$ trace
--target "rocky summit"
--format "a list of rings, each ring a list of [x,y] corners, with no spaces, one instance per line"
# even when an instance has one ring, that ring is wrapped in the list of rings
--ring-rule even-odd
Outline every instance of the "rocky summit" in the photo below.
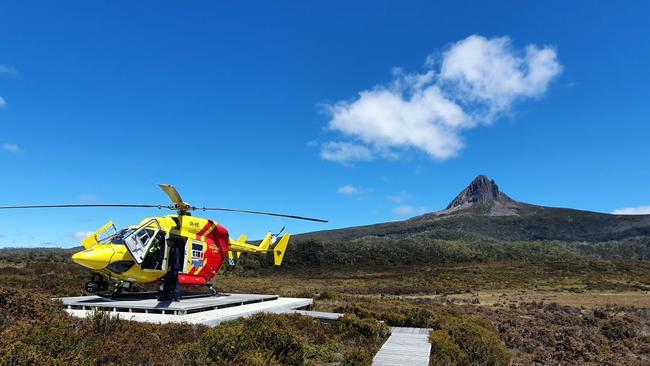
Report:
[[[479,175],[463,190],[460,192],[446,208],[447,210],[458,207],[481,203],[485,204],[496,203],[506,204],[504,203],[515,202],[504,193],[500,191],[498,186],[495,182],[484,175]]]

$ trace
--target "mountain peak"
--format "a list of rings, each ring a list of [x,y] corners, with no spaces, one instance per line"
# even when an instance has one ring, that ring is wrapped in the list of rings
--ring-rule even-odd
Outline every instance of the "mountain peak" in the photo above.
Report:
[[[500,191],[495,181],[484,175],[479,175],[462,191],[461,191],[447,207],[446,210],[464,205],[482,203],[503,203],[512,202],[513,200],[504,193]]]

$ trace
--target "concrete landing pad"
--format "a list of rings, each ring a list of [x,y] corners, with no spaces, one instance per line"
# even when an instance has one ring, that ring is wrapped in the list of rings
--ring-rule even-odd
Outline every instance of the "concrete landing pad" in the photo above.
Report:
[[[241,294],[224,294],[217,296],[183,298],[180,302],[158,302],[155,298],[133,299],[113,299],[109,297],[91,296],[70,297],[57,299],[63,302],[67,312],[74,316],[85,317],[94,309],[108,311],[123,319],[137,321],[156,323],[170,323],[183,322],[197,324],[216,325],[224,321],[250,316],[258,312],[281,313],[299,309],[306,309],[313,303],[313,299],[301,298],[286,298],[275,295]]]

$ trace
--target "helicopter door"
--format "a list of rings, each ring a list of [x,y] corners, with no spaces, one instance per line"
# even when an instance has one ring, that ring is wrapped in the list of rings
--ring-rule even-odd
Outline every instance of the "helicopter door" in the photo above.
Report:
[[[156,236],[161,230],[160,225],[156,219],[153,219],[146,223],[128,236],[124,238],[124,243],[138,265],[142,264],[143,260],[147,253]]]

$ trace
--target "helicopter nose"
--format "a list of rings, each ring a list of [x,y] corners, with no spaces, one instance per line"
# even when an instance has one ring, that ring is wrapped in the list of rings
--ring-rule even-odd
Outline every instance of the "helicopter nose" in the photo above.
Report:
[[[110,262],[111,258],[114,254],[114,250],[108,246],[103,248],[94,248],[80,252],[76,253],[72,256],[72,260],[76,263],[80,265],[90,269],[97,270],[104,269]]]

